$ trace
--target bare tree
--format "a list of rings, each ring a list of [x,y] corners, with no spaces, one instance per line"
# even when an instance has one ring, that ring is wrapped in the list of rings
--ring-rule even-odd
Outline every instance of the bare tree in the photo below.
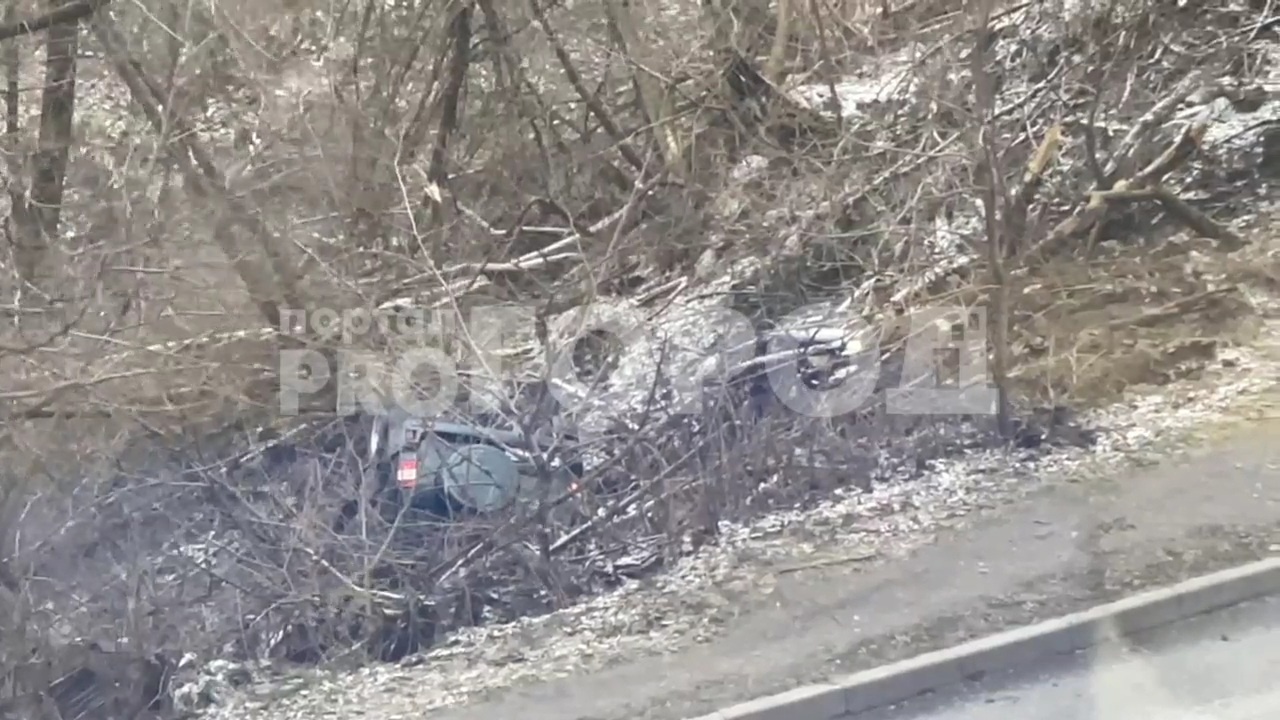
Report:
[[[1149,252],[1177,228],[1217,259],[1243,244],[1223,203],[1203,200],[1218,168],[1245,161],[1212,144],[1213,116],[1181,117],[1184,103],[1247,108],[1249,75],[1265,64],[1260,26],[1242,10],[1205,9],[1216,25],[1185,36],[1185,18],[1147,0],[1118,0],[1063,22],[1055,4],[778,2],[507,2],[201,3],[70,0],[3,11],[8,254],[0,260],[0,449],[8,475],[0,491],[0,661],[14,712],[128,716],[167,692],[184,654],[317,662],[352,656],[398,659],[461,627],[557,609],[714,542],[725,523],[905,476],[959,448],[1017,442],[1061,402],[1100,397],[1175,371],[1173,358],[1142,353],[1227,331],[1243,312],[1241,293],[1187,275],[1181,240]],[[292,416],[281,408],[282,350],[318,349],[336,376],[343,351],[394,363],[423,341],[462,368],[460,400],[437,418],[554,435],[571,425],[593,428],[532,453],[532,496],[494,513],[429,513],[407,501],[368,456],[368,417],[336,417],[333,381]],[[952,418],[893,418],[884,391],[915,378],[882,377],[867,403],[837,418],[809,418],[787,408],[778,383],[814,396],[842,385],[860,363],[903,364],[913,309],[986,306],[999,432],[978,431]],[[494,304],[536,317],[493,348],[468,313]],[[403,306],[448,317],[416,335],[371,321]],[[644,317],[644,344],[590,326],[587,304],[608,319]],[[556,402],[547,374],[567,359],[581,407]],[[752,338],[725,348],[725,310],[747,316]],[[573,486],[560,487],[551,470],[589,457]],[[1188,68],[1241,76],[1230,88]],[[20,102],[38,84],[41,105]],[[361,308],[366,326],[339,314]]]

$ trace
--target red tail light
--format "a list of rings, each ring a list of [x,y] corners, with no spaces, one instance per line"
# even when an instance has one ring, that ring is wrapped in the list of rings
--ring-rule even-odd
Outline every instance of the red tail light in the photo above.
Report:
[[[409,490],[416,488],[419,476],[418,457],[402,457],[399,461],[397,472],[397,483],[401,488]]]

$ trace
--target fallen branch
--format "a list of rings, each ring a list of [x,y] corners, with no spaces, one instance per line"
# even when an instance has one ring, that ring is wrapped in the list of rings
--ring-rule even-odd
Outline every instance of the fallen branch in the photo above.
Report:
[[[1104,182],[1114,183],[1117,179],[1126,176],[1137,150],[1148,139],[1155,129],[1163,126],[1187,98],[1205,86],[1205,82],[1200,74],[1192,73],[1175,86],[1171,92],[1138,120],[1122,140],[1104,172]]]
[[[1113,204],[1155,200],[1178,221],[1201,236],[1225,243],[1228,249],[1242,245],[1242,240],[1231,230],[1217,223],[1179,198],[1171,191],[1158,183],[1189,159],[1199,147],[1207,128],[1207,121],[1201,120],[1187,126],[1175,141],[1158,157],[1130,179],[1117,181],[1111,189],[1098,189],[1091,192],[1085,206],[1061,223],[1033,249],[1033,254],[1043,256],[1051,254],[1069,239],[1088,234],[1088,248],[1092,248],[1096,243]]]
[[[1236,292],[1236,287],[1226,287],[1200,292],[1190,296],[1172,301],[1154,310],[1147,311],[1128,317],[1115,319],[1104,326],[1105,330],[1112,331],[1128,327],[1140,328],[1149,326],[1167,318],[1184,315],[1191,311],[1196,306],[1210,299],[1230,294]]]
[[[659,185],[669,181],[663,173],[659,173],[634,188],[631,201],[592,225],[574,230],[564,228],[565,235],[547,246],[524,254],[505,262],[468,263],[449,266],[440,270],[431,270],[411,277],[399,283],[399,287],[403,288],[425,280],[438,280],[442,277],[467,273],[504,272],[523,272],[543,268],[548,264],[584,258],[580,250],[570,249],[587,239],[602,236],[612,227],[615,235],[623,227],[638,201]],[[520,230],[533,230],[533,228],[513,228],[509,230],[500,230],[494,227],[475,211],[462,204],[457,198],[450,195],[448,199],[460,212],[478,225],[493,237],[508,237]],[[434,202],[445,202],[444,196],[437,187],[436,192],[429,195]],[[398,302],[394,299],[385,301],[382,305]],[[551,228],[535,228],[540,232]]]
[[[864,550],[844,555],[819,559],[782,567],[777,570],[777,574],[784,574],[798,572],[805,570],[817,569],[839,565],[868,561],[877,558],[879,554],[876,550]]]
[[[1010,203],[1006,219],[1006,244],[1004,255],[1010,257],[1017,253],[1018,249],[1015,244],[1023,243],[1027,234],[1027,215],[1037,192],[1043,184],[1044,176],[1049,166],[1057,156],[1062,142],[1061,125],[1054,125],[1046,133],[1044,138],[1029,161],[1018,190],[1014,195]]]

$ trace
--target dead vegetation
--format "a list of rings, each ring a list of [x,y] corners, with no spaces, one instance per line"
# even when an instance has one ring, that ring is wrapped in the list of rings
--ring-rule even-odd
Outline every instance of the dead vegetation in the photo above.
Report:
[[[1,500],[0,661],[11,717],[134,717],[207,702],[185,677],[215,657],[305,663],[402,659],[458,628],[562,608],[714,541],[720,525],[841,487],[865,487],[978,443],[1042,443],[1062,409],[1106,403],[1129,388],[1191,374],[1224,344],[1248,338],[1254,313],[1245,289],[1275,282],[1256,238],[1280,163],[1280,60],[1271,5],[1118,0],[1100,3],[733,1],[496,2],[213,3],[10,2],[0,23],[6,71],[6,250],[0,280],[5,329],[0,341],[0,409],[7,475]],[[456,326],[435,339],[470,372],[468,391],[510,383],[534,388],[498,407],[505,423],[535,429],[569,419],[595,427],[588,492],[493,516],[444,523],[380,505],[363,457],[364,419],[332,417],[334,387],[311,399],[303,420],[279,413],[279,353],[305,346],[335,357],[341,338],[313,327],[282,334],[290,310],[381,308],[395,303],[460,312],[495,304],[534,309],[534,328],[503,343],[500,368],[477,366],[474,329]],[[775,326],[800,309],[826,326],[871,328],[879,347],[825,367],[781,352],[783,371],[820,395],[850,363],[885,361],[873,401],[837,418],[797,417],[774,402],[754,347],[722,377],[699,377],[698,414],[674,415],[663,400],[717,339],[725,308]],[[903,380],[909,312],[954,306],[986,309],[990,368],[1001,392],[998,418],[903,417],[886,411],[882,392]],[[614,357],[583,377],[583,414],[556,411],[537,382],[565,347],[586,357],[570,309],[587,306],[642,315],[656,327],[651,358]],[[394,358],[405,346],[370,331],[353,344]]]

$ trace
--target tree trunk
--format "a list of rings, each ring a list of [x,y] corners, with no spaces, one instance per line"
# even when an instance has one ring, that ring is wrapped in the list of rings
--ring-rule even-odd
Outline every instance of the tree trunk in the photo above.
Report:
[[[66,174],[72,141],[76,84],[76,61],[80,28],[78,21],[51,26],[46,34],[46,67],[42,101],[38,148],[33,161],[33,177],[30,200],[36,222],[47,252],[47,244],[56,240],[59,232]],[[49,0],[51,12],[75,0]]]
[[[44,30],[46,55],[45,76],[42,98],[38,146],[30,161],[31,178],[29,192],[24,193],[15,180],[22,175],[11,163],[10,197],[11,215],[8,227],[19,275],[26,283],[36,284],[50,247],[59,236],[65,180],[73,134],[76,86],[75,82],[79,37],[79,20],[105,4],[105,0],[48,0],[46,14],[32,20],[15,22],[17,2],[7,5],[0,39],[8,39]],[[7,75],[6,108],[6,134],[11,154],[18,150],[18,50],[11,42],[5,53]]]

